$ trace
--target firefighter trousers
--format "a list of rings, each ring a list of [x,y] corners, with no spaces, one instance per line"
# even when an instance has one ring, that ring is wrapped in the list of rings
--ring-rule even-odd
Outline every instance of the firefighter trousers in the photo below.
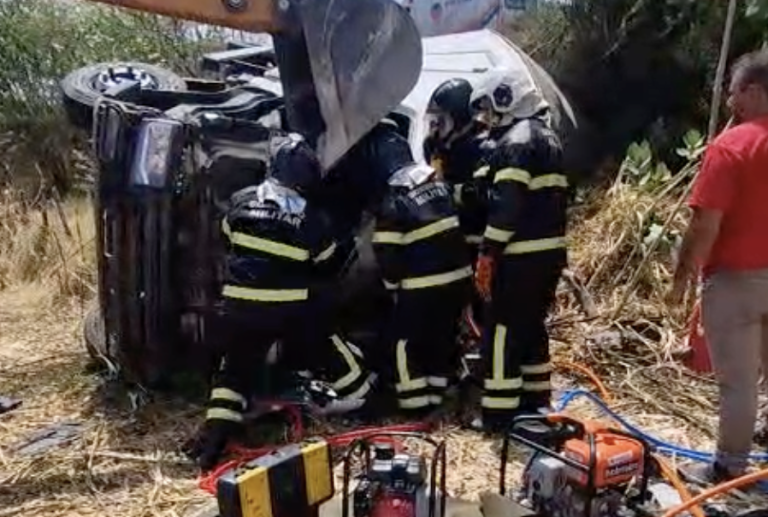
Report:
[[[307,370],[327,381],[341,398],[363,399],[369,390],[372,380],[367,373],[361,351],[347,340],[332,332],[332,303],[324,296],[313,296],[311,301],[274,303],[233,301],[226,303],[224,309],[215,322],[214,333],[221,347],[222,365],[214,380],[209,406],[208,418],[228,420],[238,423],[247,407],[246,401],[255,395],[275,395],[275,388],[284,387],[294,371]],[[277,365],[271,368],[267,364],[267,354],[275,342],[280,343],[280,358]]]
[[[281,366],[291,371],[309,370],[314,377],[329,383],[340,399],[349,400],[364,400],[372,388],[375,377],[368,369],[362,350],[339,331],[339,299],[337,291],[337,284],[313,288],[311,308],[303,314],[302,319],[296,325],[303,330],[291,332],[284,341]]]
[[[306,343],[311,338],[305,333],[297,334],[296,329],[303,329],[300,324],[301,318],[309,312],[309,302],[290,302],[278,303],[235,301],[227,300],[212,324],[213,335],[217,343],[222,360],[219,370],[214,376],[207,420],[226,420],[239,423],[251,397],[270,394],[276,379],[272,379],[274,371],[267,365],[267,354],[274,344],[283,340]],[[314,348],[308,346],[310,354]]]
[[[410,290],[399,290],[394,308],[388,347],[395,366],[389,374],[392,378],[400,410],[419,412],[432,409],[442,404],[446,389],[454,379],[458,368],[459,346],[457,340],[457,332],[461,314],[469,299],[471,292],[471,283],[462,280],[449,285]]]
[[[274,343],[284,338],[286,332],[299,327],[295,324],[307,308],[308,302],[272,303],[225,299],[219,313],[212,318],[210,329],[218,349],[216,355],[222,358],[218,371],[214,374],[198,459],[202,468],[206,470],[215,465],[229,440],[242,434],[244,418],[252,396],[269,393],[272,381],[267,363],[267,354]]]
[[[549,342],[545,321],[553,303],[558,282],[566,262],[565,250],[551,250],[517,256],[511,255],[502,256],[494,274],[492,297],[487,314],[487,325],[484,329],[483,348],[484,377],[481,404],[484,424],[502,426],[509,424],[509,419],[516,414],[549,406],[551,396]]]

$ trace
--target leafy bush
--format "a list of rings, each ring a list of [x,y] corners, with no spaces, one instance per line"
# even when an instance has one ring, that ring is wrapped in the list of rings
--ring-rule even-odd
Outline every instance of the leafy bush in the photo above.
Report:
[[[10,184],[28,192],[53,187],[60,191],[70,191],[85,167],[82,152],[82,137],[67,125],[59,100],[58,81],[72,70],[92,62],[115,60],[138,60],[159,64],[183,74],[192,72],[200,53],[218,41],[216,31],[199,32],[196,26],[161,17],[132,12],[83,2],[64,2],[53,0],[1,0],[0,5],[0,141],[0,151],[3,157],[0,184]]]

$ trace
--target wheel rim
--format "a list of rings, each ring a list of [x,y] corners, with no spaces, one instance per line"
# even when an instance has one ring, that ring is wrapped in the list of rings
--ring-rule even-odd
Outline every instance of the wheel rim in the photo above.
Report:
[[[99,73],[93,80],[93,86],[97,91],[102,92],[126,82],[130,81],[139,83],[142,89],[157,89],[159,86],[157,78],[153,76],[143,69],[130,66],[118,66],[116,67],[110,67]]]

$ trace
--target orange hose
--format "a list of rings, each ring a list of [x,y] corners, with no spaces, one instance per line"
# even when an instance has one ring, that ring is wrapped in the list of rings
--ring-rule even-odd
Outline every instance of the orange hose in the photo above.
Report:
[[[597,388],[601,397],[606,403],[610,403],[612,398],[608,390],[597,375],[592,370],[585,366],[568,361],[554,361],[554,365],[563,368],[577,371],[587,376]]]
[[[721,494],[723,494],[732,489],[757,481],[768,479],[768,469],[763,469],[720,484],[702,492],[691,499],[667,511],[661,517],[674,517],[679,514],[690,509],[701,502]]]
[[[665,459],[657,454],[653,454],[652,457],[657,463],[664,477],[678,492],[683,502],[686,503],[692,500],[692,495],[685,484],[681,480],[677,473],[669,464]],[[705,517],[705,514],[702,508],[696,503],[691,509],[691,514],[695,517]]]

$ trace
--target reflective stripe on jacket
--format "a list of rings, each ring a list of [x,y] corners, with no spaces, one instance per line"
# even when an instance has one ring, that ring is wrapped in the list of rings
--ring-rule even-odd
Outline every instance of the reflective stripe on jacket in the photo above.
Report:
[[[566,225],[568,189],[568,179],[560,169],[562,162],[562,152],[557,137],[542,121],[531,119],[518,122],[501,138],[491,159],[488,175],[490,183],[488,220],[483,236],[483,248],[499,254],[518,255],[566,248]]]

